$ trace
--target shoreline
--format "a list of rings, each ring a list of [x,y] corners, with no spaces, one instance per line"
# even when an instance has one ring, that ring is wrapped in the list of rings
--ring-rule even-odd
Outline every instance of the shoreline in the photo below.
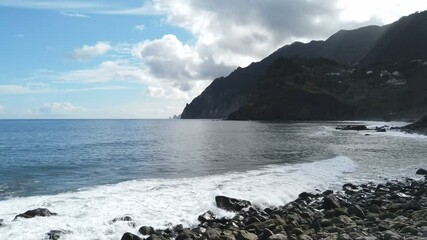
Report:
[[[320,194],[302,192],[297,199],[283,206],[261,209],[254,206],[248,201],[221,196],[215,197],[217,207],[235,213],[234,218],[217,218],[210,210],[199,216],[199,225],[192,228],[184,228],[180,224],[167,229],[156,230],[149,226],[139,226],[138,235],[128,232],[123,235],[121,240],[162,240],[173,239],[180,240],[193,239],[214,240],[295,240],[330,239],[345,240],[349,239],[366,240],[382,239],[386,240],[411,239],[427,239],[427,173],[419,170],[417,174],[424,175],[424,179],[416,180],[409,178],[400,181],[392,180],[378,184],[370,182],[365,184],[355,185],[351,183],[344,184],[341,191],[327,190]]]

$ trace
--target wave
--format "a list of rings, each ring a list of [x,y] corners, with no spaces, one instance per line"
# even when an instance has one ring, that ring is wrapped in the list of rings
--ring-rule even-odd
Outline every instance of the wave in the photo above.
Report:
[[[220,216],[231,216],[230,214],[215,207],[214,196],[223,195],[250,200],[256,205],[263,207],[282,205],[294,199],[303,191],[324,190],[334,185],[339,185],[343,175],[357,171],[357,164],[347,157],[338,156],[333,158],[314,162],[289,165],[272,165],[256,170],[243,172],[192,178],[135,180],[112,185],[107,185],[49,196],[39,196],[9,199],[4,201],[0,201],[0,218],[5,219],[5,226],[0,228],[0,239],[43,239],[46,233],[52,230],[68,230],[73,233],[62,236],[61,239],[120,239],[123,233],[129,231],[137,234],[138,228],[132,228],[125,222],[110,222],[114,218],[127,215],[132,217],[137,226],[148,225],[158,228],[163,228],[176,224],[182,224],[186,226],[197,224],[197,216],[207,210],[211,210]],[[45,218],[21,219],[11,221],[15,215],[39,207],[45,207],[59,215]]]

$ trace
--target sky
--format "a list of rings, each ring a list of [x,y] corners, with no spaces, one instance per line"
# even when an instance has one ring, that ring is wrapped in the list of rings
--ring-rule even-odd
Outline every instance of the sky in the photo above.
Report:
[[[149,118],[153,119],[166,118],[181,113],[186,104],[203,91],[215,78],[226,76],[239,66],[244,67],[253,62],[259,61],[284,45],[297,41],[323,40],[341,29],[352,29],[372,24],[379,25],[389,24],[403,16],[427,9],[427,1],[423,0],[227,0],[204,1],[200,0],[127,0],[118,1],[107,0],[0,0],[0,119],[52,119],[109,118],[130,119]]]

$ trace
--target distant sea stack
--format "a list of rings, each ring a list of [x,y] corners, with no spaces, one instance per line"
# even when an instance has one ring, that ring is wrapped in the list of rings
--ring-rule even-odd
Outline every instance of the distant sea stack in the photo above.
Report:
[[[245,68],[239,68],[226,77],[217,78],[197,97],[184,108],[182,115],[182,119],[201,119],[278,120],[335,120],[358,119],[404,119],[421,117],[427,108],[427,80],[427,24],[427,11],[406,16],[387,26],[369,26],[353,30],[340,30],[325,41],[314,41],[305,44],[298,42],[282,47],[260,62],[254,63]]]

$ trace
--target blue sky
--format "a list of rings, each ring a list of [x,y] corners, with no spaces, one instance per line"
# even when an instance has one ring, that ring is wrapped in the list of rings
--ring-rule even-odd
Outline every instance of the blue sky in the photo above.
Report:
[[[384,24],[397,20],[400,16],[427,9],[427,4],[421,0],[403,4],[396,0],[389,1],[375,0],[368,1],[328,0],[320,1],[290,0],[286,1],[276,0],[258,1],[254,0],[214,1],[178,0],[174,1],[160,0],[95,1],[11,0],[0,0],[0,118],[165,118],[177,114],[215,78],[227,75],[238,66],[245,66],[254,61],[258,61],[280,47],[296,40],[324,39],[340,29],[348,29],[370,24]]]

